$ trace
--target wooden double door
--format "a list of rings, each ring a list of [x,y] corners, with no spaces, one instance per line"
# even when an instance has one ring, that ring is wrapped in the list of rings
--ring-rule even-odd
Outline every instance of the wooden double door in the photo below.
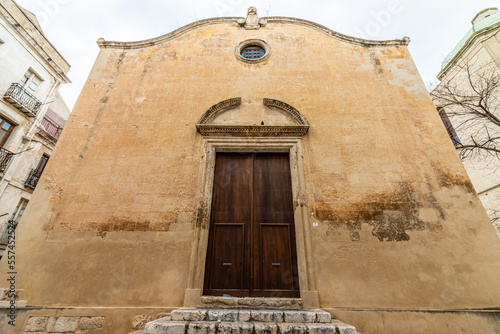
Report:
[[[290,166],[289,155],[285,153],[217,153],[216,160],[208,246],[204,286],[204,295],[217,295],[271,297],[299,297],[299,289]]]

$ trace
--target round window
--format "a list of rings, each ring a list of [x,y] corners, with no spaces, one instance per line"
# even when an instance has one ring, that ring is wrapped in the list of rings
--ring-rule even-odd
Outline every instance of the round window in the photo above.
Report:
[[[242,49],[241,54],[242,57],[246,59],[258,59],[264,57],[265,53],[265,49],[261,47],[256,45],[251,45],[253,46],[248,46]]]
[[[250,39],[242,42],[236,47],[235,52],[237,59],[243,62],[248,63],[258,63],[268,59],[271,53],[271,49],[269,45],[265,41],[258,39]]]

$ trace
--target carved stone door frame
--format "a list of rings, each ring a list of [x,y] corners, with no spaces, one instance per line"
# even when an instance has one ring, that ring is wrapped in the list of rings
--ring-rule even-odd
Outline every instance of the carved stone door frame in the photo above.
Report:
[[[213,137],[203,137],[204,159],[202,177],[202,185],[195,228],[195,235],[190,258],[188,286],[185,292],[184,306],[200,306],[203,289],[205,270],[205,264],[207,253],[212,198],[216,152],[288,152],[290,156],[290,163],[295,224],[300,293],[304,306],[310,308],[318,308],[319,304],[312,251],[310,230],[311,228],[308,209],[306,201],[306,193],[304,175],[303,155],[300,136],[293,134],[289,137],[282,135],[278,137]]]

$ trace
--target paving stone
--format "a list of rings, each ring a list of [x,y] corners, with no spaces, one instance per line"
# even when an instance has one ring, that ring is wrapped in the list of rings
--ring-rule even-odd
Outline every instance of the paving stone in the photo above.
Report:
[[[302,300],[299,298],[245,298],[227,297],[205,296],[201,297],[201,302],[207,306],[218,307],[235,306],[254,307],[284,308],[289,309],[303,309]]]
[[[352,326],[341,322],[335,322],[331,323],[334,324],[338,330],[339,334],[358,334],[355,327]]]
[[[55,322],[53,331],[56,333],[76,332],[78,325],[79,317],[58,317]]]
[[[280,323],[278,324],[279,332],[282,334],[302,334],[306,333],[307,329],[305,325],[304,324],[290,323]]]
[[[236,298],[219,297],[215,297],[209,296],[211,297],[203,296],[205,297],[201,297],[201,302],[206,305],[215,306],[237,306],[238,302],[238,299]]]
[[[279,311],[271,310],[252,310],[251,313],[251,320],[259,322],[283,322],[283,312]]]
[[[46,329],[46,325],[48,320],[48,317],[30,317],[26,326],[24,330],[26,332],[31,332],[42,331]]]
[[[276,324],[274,323],[269,323],[258,322],[254,323],[254,333],[257,334],[277,334],[277,330],[278,328]]]
[[[284,314],[284,321],[288,323],[312,323],[316,322],[316,312],[308,311],[285,311]]]
[[[211,322],[205,321],[203,322],[193,322],[189,323],[188,328],[187,334],[215,334],[216,332],[216,322]]]
[[[322,310],[292,310],[266,309],[221,309],[184,308],[172,311],[172,316],[149,322],[143,334],[279,334],[358,334],[354,327],[345,324],[337,320],[331,322],[331,314]]]
[[[240,334],[254,334],[254,324],[250,322],[240,322]]]
[[[209,310],[208,313],[208,320],[211,321],[231,322],[235,322],[238,321],[238,310]]]
[[[249,322],[218,322],[217,325],[217,334],[253,334],[253,324]]]
[[[81,317],[80,320],[78,328],[81,330],[90,330],[99,329],[103,327],[104,325],[104,317]]]
[[[251,311],[247,310],[241,310],[239,311],[238,320],[241,322],[246,322],[250,321],[251,317]]]
[[[331,314],[327,312],[319,310],[314,312],[316,312],[316,322],[319,323],[330,323],[331,321]]]
[[[160,313],[154,316],[154,320],[155,320],[167,317],[171,318],[170,313]]]
[[[47,332],[52,332],[56,331],[54,329],[56,321],[56,317],[54,316],[50,316],[48,319],[46,327]]]
[[[308,329],[308,334],[339,334],[334,332],[336,328],[335,325],[331,324],[317,323],[312,323],[308,324],[305,325]]]
[[[147,323],[156,319],[152,316],[148,315],[138,315],[134,317],[132,323],[132,328],[137,330],[144,329],[146,324]]]
[[[207,311],[206,310],[198,309],[179,309],[172,311],[171,316],[173,321],[201,321],[205,320],[207,315]]]
[[[187,325],[187,322],[175,322],[170,320],[170,318],[164,318],[155,320],[146,324],[144,331],[145,334],[185,334],[186,329]]]

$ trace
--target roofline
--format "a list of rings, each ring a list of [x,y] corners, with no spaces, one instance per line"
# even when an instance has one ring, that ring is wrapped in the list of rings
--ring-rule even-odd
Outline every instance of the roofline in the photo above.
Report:
[[[234,23],[235,27],[239,27],[238,21],[242,17],[217,17],[197,21],[186,25],[171,32],[155,38],[138,41],[128,42],[106,41],[102,37],[96,42],[101,49],[109,48],[126,49],[137,49],[149,47],[159,44],[163,42],[172,40],[184,34],[199,28],[212,24]],[[392,46],[402,45],[407,46],[410,42],[410,37],[405,37],[401,39],[379,41],[375,40],[369,40],[350,36],[339,33],[319,24],[307,20],[289,17],[266,17],[267,23],[285,23],[302,25],[320,32],[330,37],[338,39],[362,46],[366,47],[377,46]]]
[[[489,7],[491,8],[487,8],[483,10],[476,14],[476,16],[472,19],[471,23],[474,24],[474,22],[478,17],[479,16],[485,12],[491,10],[498,10],[498,8],[494,7]]]
[[[12,1],[20,10],[25,17],[43,37],[46,41],[54,50],[61,58],[67,65],[71,67],[70,63],[69,63],[48,39],[45,35],[43,31],[42,32],[35,23],[24,13],[23,9],[24,9],[36,16],[35,14],[30,11],[19,5],[18,5],[16,1]]]
[[[42,47],[32,35],[26,30],[24,26],[19,23],[15,16],[20,14],[9,11],[1,2],[0,5],[0,16],[4,17],[6,24],[10,25],[17,35],[19,37],[39,56],[41,61],[48,66],[55,75],[55,78],[63,83],[71,83],[71,81],[68,77],[63,68],[65,66],[70,69],[70,64],[64,59],[53,45],[48,40],[43,33],[42,34],[29,18],[26,14],[15,2],[11,0],[11,3],[15,5],[16,10],[25,18],[29,21],[28,22],[40,36],[51,47]],[[62,62],[60,60],[54,61],[48,53],[52,53],[52,57],[56,55],[61,58]],[[55,50],[55,54],[51,52]]]
[[[456,64],[460,58],[464,55],[477,40],[479,38],[485,35],[493,30],[500,28],[500,21],[495,24],[477,32],[474,32],[457,54],[452,58],[444,68],[442,68],[437,77],[440,81],[445,76],[452,66]]]

